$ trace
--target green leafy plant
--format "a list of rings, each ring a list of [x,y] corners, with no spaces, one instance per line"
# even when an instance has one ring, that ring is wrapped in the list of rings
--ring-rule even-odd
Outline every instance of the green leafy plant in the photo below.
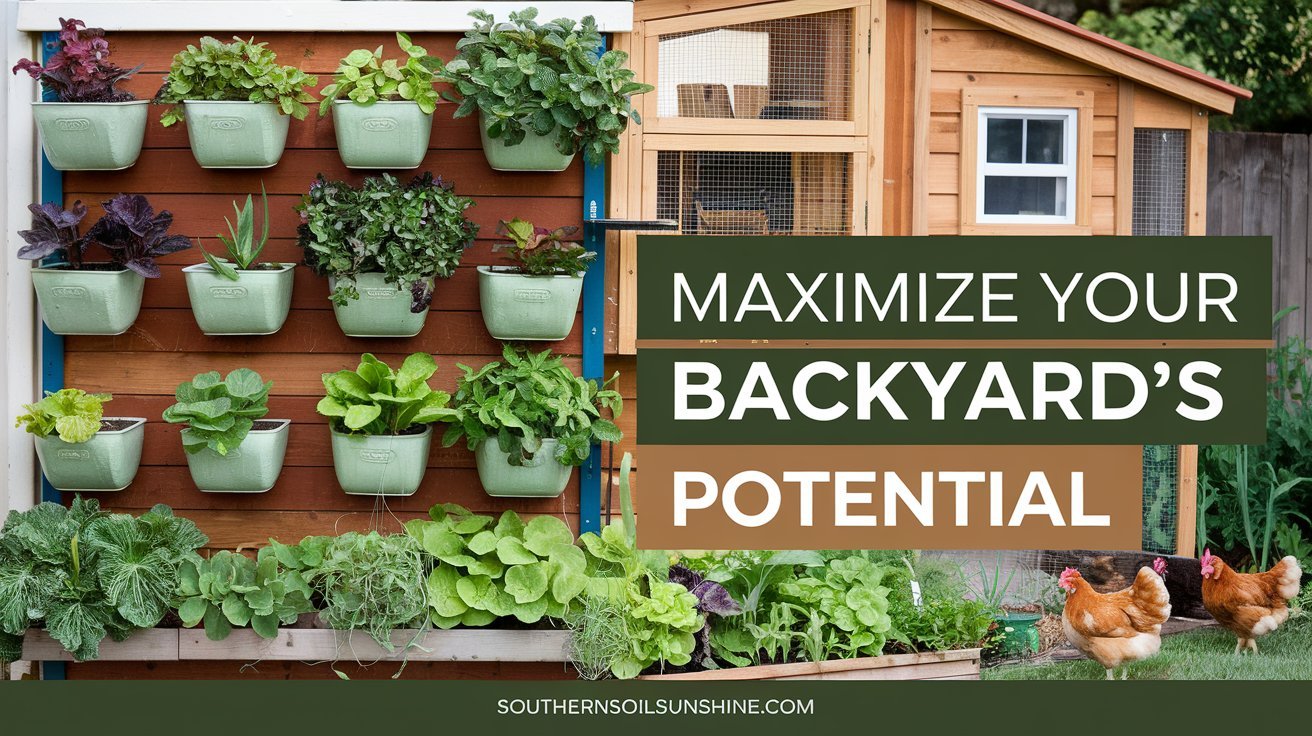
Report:
[[[601,417],[601,410],[609,409],[618,417],[622,409],[622,400],[618,391],[608,388],[618,377],[618,373],[599,387],[596,381],[577,378],[551,350],[533,353],[507,344],[503,350],[503,361],[489,363],[477,370],[457,364],[466,374],[459,379],[454,400],[456,418],[443,437],[444,447],[453,446],[462,436],[473,451],[484,441],[495,440],[513,466],[533,459],[545,439],[559,440],[556,458],[563,465],[579,466],[588,458],[593,441],[619,442],[623,435],[613,421]]]
[[[249,194],[244,207],[239,208],[235,200],[233,206],[236,218],[236,226],[225,217],[229,232],[228,237],[220,233],[216,236],[225,247],[228,257],[232,262],[216,257],[201,247],[202,254],[206,262],[220,275],[233,281],[238,281],[240,277],[239,271],[252,269],[267,243],[269,235],[269,220],[267,196],[262,184],[263,226],[261,235],[257,240],[254,231],[253,199]],[[276,269],[280,264],[265,264]]]
[[[69,508],[48,501],[23,512],[11,511],[0,534],[0,659],[14,660],[21,649],[21,637],[29,626],[44,626],[48,633],[79,661],[95,659],[106,635],[121,641],[136,629],[154,627],[170,610],[179,569],[187,561],[196,559],[196,550],[209,541],[191,521],[174,516],[168,506],[158,505],[139,517],[101,512],[97,501],[77,497]]]
[[[530,222],[516,218],[510,221],[501,221],[497,234],[508,237],[512,242],[495,246],[493,250],[504,253],[522,273],[541,276],[564,275],[576,276],[586,272],[597,253],[586,250],[577,242],[566,242],[565,239],[577,231],[576,227],[563,227],[552,230],[536,227]]]
[[[186,113],[181,103],[187,100],[210,101],[245,101],[277,104],[281,113],[302,120],[309,114],[306,104],[316,101],[309,91],[318,85],[317,77],[306,74],[297,67],[278,65],[276,53],[268,49],[266,43],[234,37],[232,42],[225,43],[206,35],[200,39],[199,46],[189,45],[174,56],[170,70],[154,100],[158,104],[170,105],[161,118],[161,123],[167,127],[183,120]]]
[[[284,545],[270,539],[272,552],[283,566],[300,573],[322,600],[321,616],[333,629],[366,631],[387,652],[396,651],[391,636],[393,630],[407,628],[427,629],[429,606],[426,595],[425,555],[419,542],[406,534],[382,535],[375,531],[366,533],[351,532],[335,537],[307,537],[296,545]]]
[[[470,12],[475,25],[457,45],[457,57],[441,67],[436,78],[452,85],[457,93],[448,97],[461,102],[454,115],[457,119],[481,111],[490,119],[487,135],[513,146],[522,142],[528,130],[542,136],[553,135],[556,148],[565,155],[582,150],[588,162],[600,162],[607,153],[618,153],[619,138],[630,121],[641,122],[629,96],[651,91],[654,87],[634,81],[634,73],[625,67],[628,55],[614,49],[598,56],[603,42],[593,17],[587,15],[580,23],[565,18],[538,24],[534,7],[510,13],[508,22],[497,23],[492,15],[483,11]]]
[[[379,46],[374,52],[363,49],[354,50],[341,60],[332,83],[323,89],[319,115],[325,115],[335,99],[346,98],[358,105],[367,106],[381,100],[404,100],[416,102],[425,114],[433,113],[440,98],[434,87],[434,72],[435,60],[429,57],[425,49],[414,44],[408,35],[398,32],[396,36],[398,45],[408,57],[403,61],[382,59],[383,46]]]
[[[319,401],[316,410],[330,419],[332,426],[339,432],[373,435],[394,435],[404,433],[412,428],[456,417],[456,411],[447,408],[450,397],[446,392],[433,390],[427,383],[438,368],[430,354],[421,352],[407,356],[399,370],[394,371],[371,354],[364,354],[356,371],[345,370],[323,374],[322,379],[327,395]]]
[[[181,566],[176,590],[178,615],[185,627],[193,627],[203,622],[207,637],[215,642],[225,639],[234,627],[251,627],[261,638],[272,639],[277,635],[279,624],[293,624],[302,613],[313,612],[312,592],[299,571],[281,567],[273,548],[265,547],[260,550],[256,561],[242,554],[222,550],[207,559],[186,560]]]
[[[411,520],[405,528],[437,562],[426,580],[432,624],[444,629],[456,626],[484,626],[499,618],[512,616],[523,623],[535,623],[546,617],[564,619],[571,604],[586,585],[586,559],[568,526],[558,518],[538,515],[526,523],[513,511],[503,512],[499,519],[474,513],[453,503],[431,507],[429,520]]]
[[[177,403],[167,408],[163,414],[164,420],[171,423],[188,425],[181,432],[184,449],[192,455],[208,448],[221,455],[225,455],[243,442],[256,420],[268,414],[267,401],[272,382],[264,382],[256,371],[239,367],[223,379],[217,371],[198,374],[191,381],[180,384],[175,394]]]
[[[912,652],[945,650],[981,647],[987,643],[995,621],[995,611],[982,602],[961,598],[929,598],[920,606],[910,605],[908,601],[897,601],[890,609],[890,619],[893,623],[887,636]]]
[[[82,443],[88,441],[100,430],[104,403],[112,400],[111,394],[89,394],[79,389],[68,388],[55,392],[46,392],[46,396],[36,403],[23,405],[25,412],[17,418],[16,427],[23,427],[25,431],[38,437],[46,437],[55,432],[61,441],[71,443]]]
[[[337,277],[338,283],[330,298],[340,306],[360,297],[352,279],[363,273],[383,273],[387,282],[412,291],[411,312],[418,313],[428,308],[433,294],[429,279],[451,277],[464,252],[477,235],[478,227],[464,216],[474,199],[455,194],[454,186],[426,172],[403,185],[390,174],[366,178],[360,187],[318,176],[296,209],[301,215],[298,243],[305,255],[305,263],[318,275]]]

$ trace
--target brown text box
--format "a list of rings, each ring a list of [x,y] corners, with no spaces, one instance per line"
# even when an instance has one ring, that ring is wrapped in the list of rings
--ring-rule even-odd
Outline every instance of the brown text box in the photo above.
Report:
[[[644,549],[1076,549],[1139,550],[1142,536],[1142,447],[1137,446],[692,446],[643,445],[643,511],[638,544]],[[704,509],[686,508],[684,524],[676,527],[676,472],[709,474],[718,488],[715,503]],[[1045,514],[1027,514],[1009,526],[1027,484],[1037,487],[1042,472],[1064,525]],[[748,477],[732,495],[740,522],[730,516],[724,491],[736,475],[752,471],[763,473],[779,488],[777,509],[767,522],[768,493],[758,477]],[[1082,473],[1084,517],[1107,516],[1108,526],[1076,526],[1072,473]],[[804,495],[802,482],[785,480],[785,473],[828,473],[828,481],[815,476],[811,488],[811,525],[802,525]],[[852,472],[875,473],[874,483],[848,475],[845,525],[837,524],[836,478]],[[957,524],[958,482],[942,473],[983,473],[983,482],[965,483],[965,526]],[[912,504],[891,493],[888,474],[895,474],[909,491]],[[702,499],[706,486],[695,480],[687,484],[687,499]],[[927,497],[930,501],[918,511],[932,523],[924,525],[911,508]],[[894,496],[895,526],[885,514],[889,495]],[[1035,489],[1028,494],[1032,503],[1043,504],[1043,494]],[[922,495],[923,475],[932,472],[928,491]]]

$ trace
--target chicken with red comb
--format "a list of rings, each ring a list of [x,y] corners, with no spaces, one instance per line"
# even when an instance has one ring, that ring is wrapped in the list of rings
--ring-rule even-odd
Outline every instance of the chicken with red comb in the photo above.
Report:
[[[1236,572],[1207,548],[1201,560],[1203,606],[1219,623],[1237,636],[1236,654],[1245,649],[1258,652],[1256,639],[1278,628],[1290,616],[1287,602],[1299,594],[1302,571],[1295,556],[1286,556],[1266,572],[1249,574]]]
[[[1106,669],[1107,679],[1114,679],[1115,668],[1125,665],[1121,680],[1128,678],[1128,665],[1156,654],[1161,646],[1161,625],[1169,618],[1171,607],[1168,593],[1161,575],[1155,568],[1165,569],[1165,562],[1159,558],[1152,569],[1145,567],[1140,569],[1132,586],[1123,590],[1104,594],[1094,590],[1076,568],[1066,567],[1059,579],[1059,585],[1069,593],[1062,614],[1063,627],[1066,637],[1074,646]]]

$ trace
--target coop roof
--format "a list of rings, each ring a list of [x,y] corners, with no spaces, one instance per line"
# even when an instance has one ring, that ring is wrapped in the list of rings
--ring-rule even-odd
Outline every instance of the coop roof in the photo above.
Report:
[[[1252,98],[1250,91],[1082,28],[1012,0],[925,0],[928,4],[965,17],[987,26],[1025,39],[1030,42],[1144,85],[1222,113],[1232,113],[1235,100]]]

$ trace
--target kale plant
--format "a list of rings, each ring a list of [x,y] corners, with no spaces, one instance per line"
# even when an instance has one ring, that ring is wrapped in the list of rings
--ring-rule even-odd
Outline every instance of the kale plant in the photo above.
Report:
[[[586,585],[586,559],[567,524],[552,516],[538,516],[525,523],[515,511],[505,511],[494,525],[492,516],[478,515],[456,504],[443,504],[430,508],[430,519],[406,522],[406,531],[437,561],[426,581],[431,622],[440,628],[485,626],[498,618],[512,616],[524,623],[536,623],[545,617],[564,619],[571,604]]]
[[[313,613],[312,592],[299,571],[282,567],[272,547],[263,547],[255,561],[242,554],[221,550],[208,559],[187,560],[181,567],[177,589],[177,611],[185,627],[193,627],[203,622],[207,637],[215,642],[225,639],[234,627],[250,627],[262,638],[271,639],[276,636],[280,625],[294,624],[301,613]]]
[[[428,308],[432,297],[431,278],[450,278],[467,247],[472,244],[478,229],[464,214],[474,203],[473,199],[455,194],[453,184],[445,183],[426,172],[403,185],[390,174],[366,178],[360,187],[318,176],[296,209],[301,215],[298,244],[305,253],[305,264],[318,274],[339,279],[331,298],[335,304],[342,305],[360,297],[352,279],[362,273],[383,273],[387,282],[412,291],[411,311],[418,314]]]
[[[519,219],[501,222],[497,233],[508,237],[512,242],[494,246],[495,251],[503,252],[525,274],[542,276],[561,275],[577,276],[583,274],[597,254],[586,250],[578,242],[568,242],[564,239],[577,232],[577,227],[569,226],[551,230],[535,226],[530,222]]]
[[[281,113],[302,120],[309,114],[306,104],[316,101],[309,91],[317,85],[317,77],[306,74],[297,67],[278,65],[276,53],[268,49],[266,43],[234,37],[232,42],[225,43],[206,35],[200,39],[200,46],[190,45],[175,55],[169,72],[155,98],[155,103],[171,105],[160,120],[166,128],[184,119],[183,101],[247,101],[259,103],[275,103]]]
[[[192,247],[188,237],[168,234],[173,218],[171,212],[164,210],[156,214],[146,197],[139,194],[130,195],[120,194],[103,204],[106,213],[89,230],[87,237],[109,251],[112,261],[147,278],[158,278],[162,275],[154,259]]]
[[[447,407],[450,396],[445,392],[433,390],[427,383],[438,368],[431,354],[420,352],[407,357],[399,370],[395,371],[368,353],[364,354],[356,371],[345,370],[321,375],[327,394],[318,403],[316,409],[321,415],[328,417],[333,428],[340,432],[370,435],[397,435],[413,427],[455,417],[455,412]]]
[[[80,225],[87,213],[87,208],[78,199],[68,211],[54,203],[32,204],[27,206],[32,215],[32,226],[30,230],[19,231],[19,236],[28,244],[18,250],[18,258],[28,260],[40,260],[50,257],[58,258],[71,269],[80,269],[83,264],[83,256],[90,240],[80,233]]]
[[[196,454],[207,448],[225,457],[229,451],[240,446],[252,428],[255,420],[268,414],[267,401],[272,382],[264,382],[257,372],[246,368],[238,368],[222,379],[217,371],[198,374],[191,381],[180,384],[174,394],[178,402],[164,410],[163,417],[168,423],[187,424],[181,434],[184,448],[188,454]]]
[[[0,659],[17,659],[23,633],[31,626],[41,626],[79,661],[97,658],[101,641],[108,635],[120,641],[137,629],[154,627],[168,612],[181,565],[198,558],[195,551],[209,541],[191,521],[174,516],[170,508],[160,504],[139,517],[101,512],[97,501],[77,497],[70,508],[47,502],[23,512],[11,511],[0,533]]]
[[[497,23],[492,15],[482,10],[469,13],[477,21],[457,46],[457,56],[438,71],[438,80],[450,83],[458,94],[447,96],[461,102],[453,116],[461,118],[480,110],[490,121],[487,135],[513,146],[522,142],[528,130],[540,135],[554,135],[556,149],[567,155],[582,150],[588,162],[601,162],[607,153],[618,153],[619,138],[630,120],[640,124],[640,117],[631,105],[630,96],[651,91],[654,87],[634,81],[634,73],[625,66],[628,54],[614,49],[598,56],[603,40],[591,15],[578,22],[563,18],[539,24],[535,7],[509,14],[509,22]]]
[[[46,396],[37,403],[23,405],[25,412],[17,418],[15,427],[23,427],[27,433],[44,438],[55,432],[59,439],[68,443],[81,443],[89,441],[100,430],[104,403],[113,399],[110,394],[89,394],[79,389],[68,388],[55,392],[46,392]]]
[[[365,49],[354,50],[342,60],[334,76],[333,83],[323,89],[319,115],[325,115],[335,99],[346,98],[358,105],[367,106],[381,100],[413,100],[425,114],[433,114],[440,97],[434,87],[433,61],[425,49],[414,44],[406,34],[398,32],[396,36],[398,45],[408,55],[404,62],[382,59],[382,45],[371,53]]]
[[[47,93],[54,95],[58,102],[106,103],[132,101],[136,97],[129,92],[116,90],[117,83],[135,74],[143,65],[126,70],[106,60],[111,53],[102,28],[87,28],[82,20],[60,18],[59,50],[51,56],[44,67],[31,59],[22,59],[12,68],[12,74],[25,70],[33,79],[38,79]]]
[[[618,373],[599,387],[596,381],[578,378],[550,349],[535,354],[508,344],[503,349],[503,361],[491,362],[476,370],[461,364],[456,364],[466,373],[458,381],[454,402],[457,416],[443,437],[443,446],[450,447],[464,436],[471,451],[485,441],[496,441],[511,465],[520,465],[533,459],[545,439],[559,440],[556,458],[562,465],[579,466],[588,458],[593,442],[619,442],[623,435],[613,421],[601,417],[601,410],[608,409],[617,417],[622,409],[622,399],[618,391],[608,388],[618,377]]]

